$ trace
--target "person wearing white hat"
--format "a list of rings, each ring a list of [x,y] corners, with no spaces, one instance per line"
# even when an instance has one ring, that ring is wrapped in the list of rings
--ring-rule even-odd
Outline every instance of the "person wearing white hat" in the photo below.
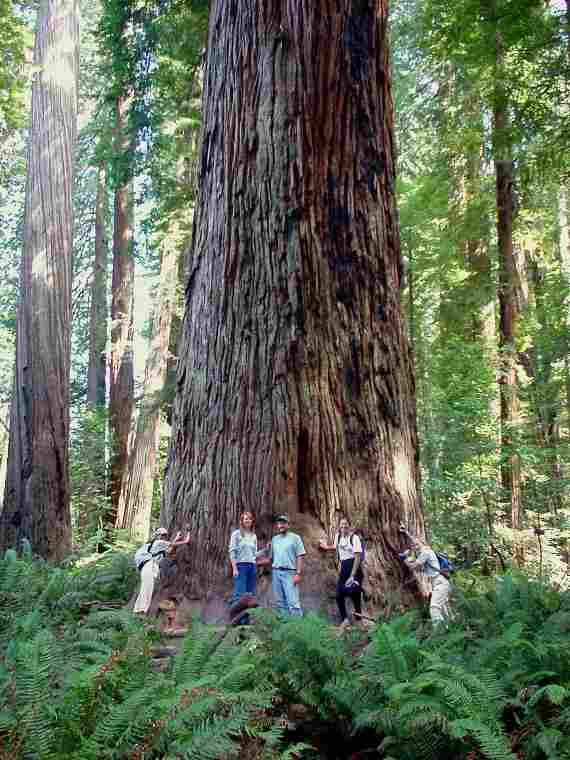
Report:
[[[141,576],[141,587],[134,606],[133,613],[146,616],[150,607],[154,591],[155,584],[160,575],[160,560],[177,546],[186,545],[190,542],[190,532],[183,540],[181,531],[177,533],[173,541],[167,541],[168,532],[165,528],[159,527],[154,532],[150,541],[138,550],[135,556],[135,562]]]

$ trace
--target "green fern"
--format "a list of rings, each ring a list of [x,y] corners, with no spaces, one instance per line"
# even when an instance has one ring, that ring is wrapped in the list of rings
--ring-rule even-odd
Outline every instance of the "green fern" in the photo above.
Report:
[[[502,732],[498,732],[483,722],[475,719],[462,718],[449,723],[449,732],[451,736],[464,740],[467,737],[472,738],[474,742],[479,748],[482,754],[490,760],[517,760],[517,756],[512,753],[510,744],[507,738]]]

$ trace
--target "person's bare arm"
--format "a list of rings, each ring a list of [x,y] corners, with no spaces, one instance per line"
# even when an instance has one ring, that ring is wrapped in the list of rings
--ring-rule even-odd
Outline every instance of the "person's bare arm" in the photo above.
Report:
[[[190,534],[189,530],[183,539],[180,530],[176,535],[174,540],[172,543],[172,547],[175,547],[190,544]]]
[[[265,548],[258,551],[256,555],[256,564],[263,566],[271,564],[272,556],[272,542],[269,542]]]
[[[353,565],[351,573],[348,580],[354,580],[356,574],[359,567],[361,563],[362,553],[360,552],[355,552]]]
[[[334,543],[330,544],[326,541],[326,540],[322,539],[319,542],[319,549],[323,551],[335,551],[336,547]]]
[[[304,560],[304,555],[299,555],[297,558],[297,567],[295,576],[293,578],[293,582],[296,586],[301,582]]]

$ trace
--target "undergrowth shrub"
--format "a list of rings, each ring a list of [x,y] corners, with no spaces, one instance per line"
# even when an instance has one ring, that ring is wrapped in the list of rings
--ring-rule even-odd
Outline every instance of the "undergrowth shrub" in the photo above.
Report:
[[[375,627],[369,640],[361,633],[340,637],[327,622],[314,615],[283,622],[270,613],[253,613],[257,624],[250,630],[231,629],[223,635],[195,621],[167,671],[154,672],[151,655],[152,634],[126,609],[89,610],[88,600],[116,592],[125,599],[132,589],[127,558],[111,557],[99,566],[57,568],[9,553],[0,563],[0,757],[4,760],[118,760],[122,758],[184,758],[208,760],[344,757],[363,747],[388,760],[419,760],[440,757],[475,760],[570,760],[570,598],[525,578],[505,577],[483,593],[458,595],[454,602],[454,618],[447,627],[428,628],[417,610]],[[337,755],[322,754],[307,744],[302,725],[288,734],[290,704],[305,708],[306,722],[332,736]]]
[[[570,758],[570,738],[564,734],[570,703],[570,652],[567,635],[570,613],[569,598],[527,579],[506,577],[485,595],[456,599],[455,618],[447,628],[441,627],[424,637],[413,616],[405,616],[377,628],[372,643],[358,665],[360,676],[357,687],[344,700],[355,705],[354,728],[373,727],[382,738],[381,749],[386,757],[413,759],[440,757],[480,757],[492,760],[514,760],[518,758]]]
[[[0,758],[15,760],[89,760],[178,757],[200,760],[239,758],[243,741],[256,741],[258,759],[299,758],[307,744],[285,742],[283,725],[272,717],[276,687],[258,678],[254,649],[238,643],[239,631],[232,630],[223,638],[212,635],[212,628],[194,622],[180,653],[166,672],[154,672],[150,649],[152,635],[137,618],[125,609],[95,610],[87,613],[81,604],[117,583],[124,594],[127,569],[119,557],[94,569],[58,568],[10,554],[0,562],[0,614],[6,622],[0,641]]]

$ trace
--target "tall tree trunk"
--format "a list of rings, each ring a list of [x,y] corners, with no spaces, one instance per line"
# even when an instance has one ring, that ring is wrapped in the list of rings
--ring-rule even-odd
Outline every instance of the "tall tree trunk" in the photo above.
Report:
[[[520,314],[518,291],[518,277],[513,240],[514,208],[514,163],[512,159],[508,97],[503,80],[505,51],[501,32],[496,33],[496,64],[495,98],[493,120],[493,140],[496,183],[497,227],[499,270],[499,281],[498,296],[500,311],[500,351],[501,355],[500,378],[501,442],[502,453],[501,478],[504,491],[509,504],[509,516],[511,527],[515,530],[521,529],[521,505],[520,462],[515,443],[516,426],[519,420],[519,405],[516,364],[516,339]]]
[[[83,540],[89,538],[100,528],[106,508],[106,412],[107,357],[106,352],[108,321],[107,286],[108,268],[107,214],[108,202],[106,170],[101,166],[98,173],[98,178],[95,213],[95,244],[89,318],[89,348],[87,390],[87,409],[81,420],[80,433],[82,438],[80,445],[82,462],[87,465],[82,475],[77,494],[73,493],[73,500],[78,512],[78,526]]]
[[[570,328],[570,228],[569,207],[570,187],[567,182],[560,188],[559,199],[559,255],[561,270],[565,279],[569,292],[567,299],[568,308],[567,325]],[[570,339],[564,362],[565,366],[565,378],[567,423],[567,427],[570,431]],[[566,0],[566,28],[568,45],[567,50],[568,61],[570,64],[570,0]]]
[[[567,329],[570,329],[570,224],[568,208],[568,194],[565,187],[562,187],[559,192],[558,203],[558,236],[559,240],[558,251],[560,265],[560,269],[565,285],[567,293],[566,300],[566,323]],[[564,358],[566,402],[567,428],[570,429],[570,340],[566,339],[566,349]]]
[[[393,112],[390,85],[386,0],[328,0],[322,4],[215,0],[211,5],[199,195],[189,272],[163,518],[172,528],[189,521],[195,544],[185,567],[185,592],[202,596],[224,578],[228,536],[244,507],[257,512],[259,534],[267,536],[273,514],[288,511],[294,527],[303,532],[315,571],[304,574],[318,597],[322,598],[322,577],[317,559],[316,540],[334,529],[342,512],[369,533],[368,571],[380,593],[396,582],[399,571],[393,552],[398,546],[397,524],[403,520],[416,532],[424,532],[419,500],[414,386],[400,303],[401,263],[394,183]]]
[[[172,315],[168,352],[167,369],[162,404],[163,413],[167,423],[170,427],[172,423],[172,407],[175,395],[178,360],[178,349],[184,309],[184,293],[188,276],[187,256],[179,255],[178,260],[176,299]],[[185,251],[190,242],[194,215],[194,208],[198,183],[198,169],[200,149],[200,130],[188,126],[183,132],[181,141],[185,146],[183,150],[184,157],[178,168],[178,182],[187,198],[192,198],[192,203],[182,222],[178,223],[181,228],[177,234],[185,241],[184,246]],[[195,94],[193,99],[198,99],[203,92],[203,66],[192,83]]]
[[[0,521],[2,514],[2,507],[4,496],[6,481],[9,440],[9,429],[10,403],[0,404]]]
[[[94,407],[106,405],[106,371],[107,367],[106,354],[108,308],[107,303],[107,270],[108,246],[106,225],[107,215],[107,195],[106,172],[104,168],[100,168],[98,175],[95,221],[95,253],[93,269],[93,279],[91,289],[88,375],[87,402]],[[101,457],[104,461],[104,451]]]
[[[181,253],[187,244],[193,210],[189,209],[178,209],[172,213],[162,247],[159,291],[154,318],[152,341],[146,363],[143,396],[137,422],[136,436],[129,459],[129,465],[123,477],[116,527],[129,530],[130,537],[143,540],[149,535],[152,501],[160,441],[161,413],[165,407],[165,393],[168,374],[172,372],[171,349],[175,317],[180,324],[181,300],[180,293],[184,270]],[[186,196],[195,198],[196,186],[196,147],[198,133],[196,129],[182,130],[177,141],[181,156],[177,166],[177,189]]]
[[[18,313],[15,379],[11,411],[7,481],[0,533],[0,547],[17,545],[22,538],[30,540],[34,552],[46,558],[60,560],[66,556],[71,545],[69,468],[68,463],[72,256],[73,232],[72,200],[77,103],[77,68],[79,44],[78,0],[42,0],[39,7],[34,56],[36,71],[32,88],[32,118],[28,159],[20,301]]]
[[[552,343],[553,326],[550,322],[551,313],[548,295],[544,288],[545,276],[537,261],[531,261],[527,267],[535,317],[539,330],[533,346],[527,351],[520,355],[524,368],[531,381],[528,391],[535,422],[537,442],[543,448],[550,464],[553,486],[558,480],[558,488],[551,489],[550,500],[555,511],[563,506],[561,500],[561,481],[563,474],[559,450],[560,442],[560,419],[561,405],[559,397],[560,390],[555,378],[556,366],[560,356],[559,348]],[[546,336],[546,340],[541,340],[541,336]]]
[[[133,201],[132,184],[126,176],[119,179],[115,191],[114,210],[113,261],[111,319],[110,403],[109,408],[112,453],[111,457],[109,483],[112,511],[108,524],[114,525],[117,518],[122,481],[128,464],[129,442],[134,408],[133,321],[134,292],[133,217]],[[128,98],[118,97],[116,112],[116,157],[125,158],[129,144],[126,125],[126,115],[128,107]]]
[[[154,321],[153,338],[146,364],[143,397],[138,417],[135,441],[130,455],[129,466],[125,472],[119,503],[117,528],[128,529],[130,537],[145,540],[149,534],[154,481],[160,437],[161,405],[167,370],[168,351],[172,318],[176,303],[176,292],[178,280],[178,264],[180,247],[176,236],[167,239],[163,248],[160,277],[160,291]]]

